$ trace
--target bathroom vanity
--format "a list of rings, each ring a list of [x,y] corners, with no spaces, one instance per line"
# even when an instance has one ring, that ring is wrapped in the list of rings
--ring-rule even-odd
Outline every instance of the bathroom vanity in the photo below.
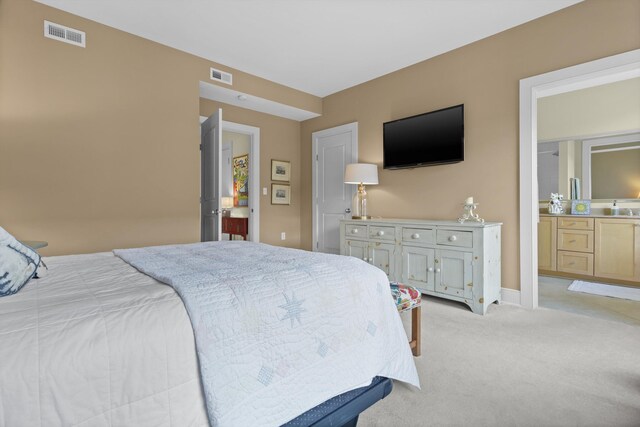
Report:
[[[539,274],[575,278],[585,280],[640,286],[640,216],[616,216],[592,215],[588,216],[540,214],[540,221],[538,227],[538,266]]]

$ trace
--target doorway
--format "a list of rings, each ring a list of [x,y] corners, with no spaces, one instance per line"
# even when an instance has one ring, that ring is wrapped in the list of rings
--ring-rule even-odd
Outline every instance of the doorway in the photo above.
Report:
[[[202,206],[201,213],[201,235],[203,241],[220,240],[246,240],[254,242],[260,242],[260,200],[259,196],[260,178],[260,128],[222,120],[222,109],[209,118],[200,116],[201,127],[217,115],[220,128],[218,147],[214,147],[209,155],[203,138],[201,152],[201,174],[202,178],[201,191]],[[209,123],[207,127],[216,127]]]
[[[340,126],[312,133],[312,194],[313,206],[312,215],[313,251],[340,254],[340,236],[339,232],[340,220],[349,218],[351,211],[351,202],[356,186],[344,183],[344,173],[347,164],[358,162],[358,123],[354,122]]]
[[[538,242],[539,198],[537,173],[538,167],[537,151],[538,131],[538,116],[537,105],[539,99],[550,96],[640,76],[640,49],[621,54],[520,80],[520,263],[520,304],[528,309],[538,308]]]

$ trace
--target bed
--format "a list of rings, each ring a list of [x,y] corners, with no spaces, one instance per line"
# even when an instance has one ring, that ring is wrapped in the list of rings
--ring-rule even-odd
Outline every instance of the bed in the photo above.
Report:
[[[374,268],[358,260],[357,269],[378,277],[361,295],[328,291],[341,274],[349,280],[359,280],[359,272],[343,271],[346,257],[322,258],[320,268],[304,261],[312,254],[246,242],[217,242],[146,249],[153,253],[186,251],[190,258],[204,249],[203,258],[219,252],[222,261],[206,275],[226,277],[225,292],[207,302],[217,316],[207,334],[208,344],[193,331],[194,313],[185,308],[184,294],[179,295],[159,272],[163,283],[137,269],[112,253],[51,257],[45,260],[49,268],[15,295],[0,300],[0,425],[15,426],[142,426],[281,425],[338,395],[355,394],[349,390],[366,390],[375,376],[395,378],[418,386],[418,381],[408,344],[388,289],[381,289],[379,281],[387,281]],[[305,323],[314,310],[312,302],[317,301],[332,309],[338,300],[368,309],[375,323],[330,316],[321,324]],[[301,301],[305,291],[311,296],[301,323],[299,313],[273,308],[273,323],[265,322],[258,314],[270,296],[260,293],[283,282],[285,292],[275,291],[288,303]],[[348,332],[340,323],[353,321],[366,325],[360,339],[315,341],[309,336],[315,353],[313,358],[296,353],[303,344],[305,334],[319,334],[327,328]],[[263,270],[257,283],[274,283],[246,293],[247,277],[253,277],[246,260],[264,258],[283,267],[271,275]],[[344,363],[339,369],[349,369],[347,379],[334,378],[330,371],[352,356],[366,359],[374,336],[381,360],[362,362],[357,369]],[[292,276],[303,276],[304,287],[293,289],[287,275],[290,261],[280,260],[287,252],[309,264],[302,273],[291,270]],[[283,343],[260,349],[278,327],[289,332],[277,335]],[[213,357],[202,350],[213,346],[216,358],[205,370],[203,359]],[[284,361],[287,357],[305,366],[284,363],[269,365],[265,360]],[[241,328],[243,338],[218,335]],[[212,402],[221,408],[226,405],[234,410],[212,413]],[[296,393],[282,396],[288,379]],[[221,268],[232,259],[241,261],[232,268]],[[257,359],[263,357],[261,369],[254,368]],[[284,347],[294,348],[294,354],[285,353]],[[267,392],[274,386],[280,397]],[[324,363],[335,352],[334,362]],[[213,379],[200,374],[209,370]],[[317,275],[318,268],[331,273]],[[309,389],[309,393],[299,391],[301,386]],[[295,369],[306,371],[299,376]],[[178,260],[179,265],[191,262]]]

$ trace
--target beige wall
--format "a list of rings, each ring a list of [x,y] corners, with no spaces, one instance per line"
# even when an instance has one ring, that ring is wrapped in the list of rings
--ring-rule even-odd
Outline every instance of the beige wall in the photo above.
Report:
[[[359,161],[382,164],[382,122],[462,103],[465,103],[465,162],[457,164],[396,171],[380,170],[380,185],[368,187],[371,214],[385,217],[455,219],[461,214],[461,204],[467,196],[473,195],[479,203],[479,214],[488,220],[504,222],[502,243],[503,287],[519,289],[518,254],[519,250],[518,227],[518,92],[520,79],[634,49],[640,48],[640,0],[590,0],[407,68],[324,98],[322,117],[304,122],[302,128],[301,168],[306,171],[311,171],[311,132],[355,121],[359,121]],[[302,175],[302,244],[304,248],[311,248],[311,173]]]
[[[538,99],[538,140],[542,141],[581,136],[602,135],[640,130],[640,77],[627,80]]]
[[[41,252],[51,255],[109,250],[113,248],[197,241],[199,237],[199,116],[203,111],[199,103],[198,80],[207,80],[210,65],[234,73],[234,89],[312,111],[321,112],[321,100],[316,97],[258,78],[31,1],[23,0],[0,0],[0,224],[19,238],[48,240],[51,246]],[[299,124],[267,115],[256,115],[229,107],[225,118],[263,128],[262,172],[265,177],[272,152],[277,158],[298,157]],[[273,223],[289,232],[286,244],[299,247],[299,183],[294,182],[296,206],[272,209],[267,202],[262,214],[262,235],[265,242],[280,243],[279,236],[266,225]],[[87,32],[87,47],[83,49],[43,37],[43,23],[45,19]]]

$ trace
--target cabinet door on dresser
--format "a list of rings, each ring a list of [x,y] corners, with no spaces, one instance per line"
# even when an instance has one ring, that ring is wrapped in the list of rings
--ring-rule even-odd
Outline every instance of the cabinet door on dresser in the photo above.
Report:
[[[640,220],[634,219],[619,219],[597,218],[595,222],[595,250],[594,275],[600,277],[631,281],[640,281]]]
[[[369,263],[379,268],[385,272],[390,279],[395,280],[395,245],[389,243],[369,242]]]
[[[538,268],[542,270],[555,271],[556,269],[557,228],[557,218],[551,217],[541,216],[538,226]]]
[[[402,279],[403,283],[425,290],[435,291],[435,249],[406,246],[402,246]]]
[[[435,291],[454,296],[472,298],[473,272],[472,260],[473,256],[471,252],[454,251],[444,250],[435,250],[436,257],[435,264]]]
[[[363,260],[369,263],[368,256],[368,242],[364,241],[354,240],[345,240],[344,247],[344,255],[352,256]]]

